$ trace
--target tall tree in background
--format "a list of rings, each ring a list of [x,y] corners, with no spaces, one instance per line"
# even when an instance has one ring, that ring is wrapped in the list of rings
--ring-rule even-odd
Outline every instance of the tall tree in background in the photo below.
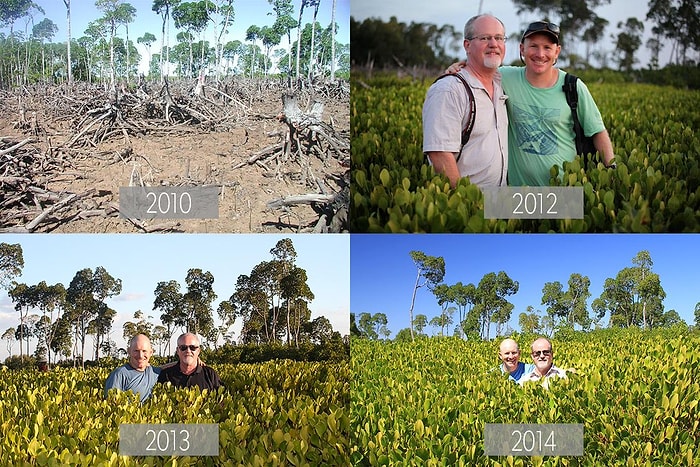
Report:
[[[24,335],[27,329],[27,318],[29,311],[35,304],[33,291],[27,284],[21,283],[15,283],[14,287],[8,291],[8,294],[15,306],[15,310],[19,312],[20,315],[19,324],[16,332],[20,343],[20,357],[24,356],[23,348],[22,344],[25,336]],[[29,349],[27,346],[27,354],[29,354]]]
[[[292,16],[293,10],[294,8],[291,0],[267,0],[272,6],[276,18],[272,28],[278,36],[286,35],[288,40],[289,49],[288,58],[288,87],[291,87],[291,68],[292,64],[291,59],[291,30],[297,25]],[[301,0],[302,4],[299,9],[303,9],[304,0]]]
[[[145,45],[148,55],[148,62],[150,65],[152,56],[151,53],[151,46],[157,39],[153,34],[149,32],[145,32],[142,37],[137,38],[137,43]]]
[[[700,328],[700,302],[699,302],[695,304],[694,315],[695,320],[694,320],[696,328]]]
[[[110,49],[110,88],[113,93],[116,88],[115,79],[114,48],[114,38],[119,21],[117,12],[122,0],[96,0],[95,5],[99,10],[103,11],[104,15],[101,19],[109,27],[110,39],[109,43]]]
[[[633,66],[637,61],[634,57],[634,55],[641,45],[642,41],[641,37],[644,31],[644,24],[636,18],[630,16],[625,23],[618,22],[617,27],[623,31],[617,35],[615,53],[617,56],[617,61],[620,69],[628,72],[632,70]]]
[[[442,281],[445,273],[445,263],[443,257],[433,257],[419,251],[413,250],[410,255],[417,270],[417,275],[412,295],[411,304],[409,312],[409,320],[412,340],[414,340],[413,322],[414,322],[413,312],[416,294],[418,289],[425,286],[431,291]],[[421,283],[421,277],[423,280]]]
[[[700,51],[700,2],[693,0],[649,0],[649,10],[645,19],[653,21],[655,25],[652,31],[672,40],[672,51],[675,51],[675,64],[687,64],[687,56],[688,50]]]
[[[169,36],[169,20],[172,9],[180,3],[180,0],[153,0],[152,11],[153,11],[161,15],[162,21],[162,35],[160,57],[161,83],[163,83],[167,74],[164,65],[164,58],[166,63],[170,63],[169,51],[170,51],[168,35]]]
[[[117,8],[115,13],[118,23],[125,26],[126,36],[125,40],[126,56],[126,78],[128,84],[130,81],[130,61],[129,26],[134,20],[136,15],[136,10],[130,3],[122,3]]]
[[[331,61],[330,80],[332,84],[334,81],[336,65],[336,51],[335,47],[336,43],[335,37],[336,31],[335,17],[336,7],[336,0],[332,0],[331,30]]]
[[[38,337],[41,343],[46,346],[47,357],[47,361],[50,366],[51,363],[51,354],[52,344],[55,338],[56,327],[54,325],[54,311],[60,310],[65,307],[66,290],[63,284],[59,283],[50,286],[44,281],[42,281],[34,287],[34,295],[35,305],[42,313],[42,319],[46,324],[42,327]],[[61,317],[57,315],[57,320]]]
[[[565,292],[561,283],[557,281],[544,283],[543,291],[542,304],[548,306],[547,310],[548,314],[557,320],[561,320],[570,326],[577,324],[587,329],[591,322],[587,309],[587,300],[590,296],[589,288],[590,286],[590,279],[577,273],[572,273],[568,282],[569,289]]]
[[[302,21],[303,12],[306,6],[310,5],[314,0],[300,0],[300,4],[299,13],[297,24],[297,34],[296,61],[296,71],[295,78],[298,82],[300,74],[300,59],[301,43]],[[291,74],[291,69],[289,70],[290,74]]]
[[[149,322],[141,311],[137,310],[133,315],[134,321],[126,321],[123,325],[123,337],[126,342],[129,342],[131,338],[139,334],[143,334],[152,339],[153,324]]]
[[[481,335],[483,339],[488,339],[490,335],[490,323],[495,322],[499,326],[508,321],[513,308],[513,304],[507,301],[505,297],[517,293],[519,286],[518,282],[511,279],[503,270],[497,274],[492,272],[483,276],[477,288],[477,305],[474,309],[479,311],[481,318]]]
[[[44,18],[40,23],[35,24],[32,30],[32,37],[39,40],[41,45],[42,63],[42,77],[46,79],[45,54],[45,50],[44,43],[46,40],[50,41],[56,33],[58,29],[56,25],[48,18]]]
[[[229,24],[233,22],[234,15],[235,11],[233,5],[233,0],[220,0],[217,10],[224,18],[221,24],[221,30],[216,40],[217,74],[217,79],[220,79],[222,70],[221,67],[223,55],[224,45],[222,42],[223,35],[227,33]]]
[[[309,62],[308,79],[311,80],[312,79],[315,65],[314,48],[315,50],[315,38],[316,22],[318,11],[320,4],[320,0],[310,0],[310,6],[313,6],[314,8],[312,23],[311,52]]]
[[[88,327],[93,319],[104,317],[109,314],[109,309],[104,300],[109,297],[117,295],[121,292],[122,285],[121,280],[113,277],[103,267],[98,266],[93,273],[92,269],[87,268],[77,272],[66,291],[67,314],[75,330],[76,340],[81,342],[81,367],[84,368],[85,339],[87,334]],[[100,326],[99,333],[103,330],[105,326]]]
[[[188,290],[182,295],[183,302],[184,318],[179,324],[185,327],[187,332],[198,333],[206,336],[211,330],[214,325],[213,318],[212,302],[218,297],[213,289],[214,277],[210,272],[196,268],[194,269],[189,269],[185,281]]]
[[[4,243],[0,243],[0,287],[6,290],[8,290],[15,278],[21,274],[24,266],[23,251],[20,244],[10,244],[2,242]]]
[[[72,76],[71,41],[71,0],[63,0],[65,6],[67,11],[67,67],[67,74],[68,84],[72,83]]]
[[[183,308],[182,294],[180,292],[180,286],[177,281],[173,280],[166,282],[159,282],[154,292],[155,297],[153,310],[160,310],[162,314],[160,317],[161,323],[166,327],[167,335],[167,340],[166,353],[169,352],[170,345],[170,341],[174,332],[174,327],[184,313]]]
[[[8,356],[12,356],[12,344],[15,340],[15,337],[16,329],[12,327],[6,329],[4,333],[2,334],[1,338],[7,341],[7,346]]]
[[[253,46],[252,53],[253,51],[253,56],[251,68],[251,78],[253,77],[255,66],[256,41],[261,37],[261,28],[255,25],[251,25],[246,31],[246,35],[245,40],[247,41],[251,41]]]

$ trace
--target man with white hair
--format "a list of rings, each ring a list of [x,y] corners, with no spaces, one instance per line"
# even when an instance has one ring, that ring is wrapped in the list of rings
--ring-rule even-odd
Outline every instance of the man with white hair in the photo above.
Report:
[[[520,378],[519,383],[522,384],[528,381],[537,381],[541,379],[546,379],[553,377],[567,378],[565,371],[553,365],[553,358],[552,343],[547,339],[542,337],[535,340],[531,346],[532,352],[531,354],[534,362],[534,367],[531,371],[526,373]]]
[[[199,339],[196,334],[190,333],[185,333],[178,337],[177,342],[177,355],[180,363],[168,368],[163,368],[158,379],[160,383],[170,382],[175,386],[180,388],[197,386],[201,389],[207,389],[212,390],[216,389],[222,385],[219,376],[213,368],[201,364],[199,357],[201,350]]]

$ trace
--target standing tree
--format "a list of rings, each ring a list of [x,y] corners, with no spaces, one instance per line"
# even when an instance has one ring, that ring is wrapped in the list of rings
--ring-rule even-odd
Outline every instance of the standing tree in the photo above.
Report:
[[[414,341],[413,322],[413,312],[417,290],[425,285],[431,292],[438,284],[442,282],[445,272],[445,263],[443,257],[435,257],[429,256],[422,252],[413,250],[409,253],[417,269],[416,281],[414,286],[409,313],[409,321],[411,324],[411,337]],[[421,284],[421,278],[423,278],[423,282]]]
[[[182,296],[179,283],[174,280],[167,282],[159,282],[154,292],[155,298],[153,310],[161,310],[161,314],[160,319],[162,323],[166,327],[167,339],[166,353],[169,352],[170,345],[170,341],[174,332],[174,327],[184,313],[183,309]]]
[[[415,328],[418,335],[422,335],[423,331],[423,330],[427,325],[428,323],[427,316],[423,314],[417,314],[415,317],[413,324]]]
[[[289,48],[288,59],[288,87],[291,87],[291,68],[292,64],[291,59],[291,30],[298,25],[292,16],[293,10],[294,8],[291,0],[267,0],[272,6],[276,17],[275,22],[272,28],[275,32],[275,36],[281,37],[283,35],[287,36]],[[300,11],[303,11],[303,5],[305,0],[301,0]],[[279,44],[279,38],[273,46]]]
[[[214,277],[209,271],[205,272],[200,269],[189,269],[185,281],[188,290],[183,295],[183,306],[184,314],[183,318],[178,324],[185,327],[187,332],[197,333],[206,335],[210,332],[214,325],[212,313],[212,302],[218,297],[213,289]]]
[[[71,50],[71,0],[63,0],[67,10],[67,74],[68,84],[72,83],[72,73]]]
[[[12,343],[14,342],[15,338],[16,329],[12,327],[6,329],[1,338],[7,341],[7,344],[8,356],[12,356]]]
[[[150,65],[152,56],[151,53],[151,45],[156,41],[156,37],[150,32],[146,32],[142,37],[137,38],[137,43],[145,45],[148,55],[148,62]]]
[[[261,28],[255,25],[251,25],[246,32],[246,36],[245,40],[252,42],[253,47],[252,51],[253,55],[251,65],[251,78],[253,77],[254,73],[255,66],[256,44],[257,39],[261,37]]]
[[[530,305],[525,312],[520,313],[519,318],[519,325],[523,333],[534,333],[540,331],[541,327],[540,321],[540,317],[533,311],[533,307]]]
[[[169,40],[166,47],[166,38],[169,37],[169,19],[171,10],[179,4],[181,0],[153,0],[152,11],[153,11],[161,15],[162,19],[162,35],[160,57],[160,61],[161,83],[164,83],[166,72],[163,61],[165,56],[166,63],[170,63],[169,50],[170,52]],[[168,30],[166,33],[166,25]]]
[[[128,342],[130,339],[139,334],[143,334],[152,339],[152,334],[153,324],[149,322],[141,311],[137,310],[133,316],[135,321],[128,321],[123,324],[123,338]]]
[[[114,54],[114,35],[115,37],[117,27],[120,21],[118,11],[122,0],[96,0],[95,3],[98,9],[104,12],[104,16],[99,20],[105,23],[109,27],[110,39],[109,43],[110,47],[110,88],[113,94],[116,89],[116,84]]]
[[[103,300],[121,293],[122,284],[120,279],[114,279],[103,267],[98,266],[93,273],[92,269],[87,268],[77,272],[66,291],[67,315],[75,330],[76,340],[81,342],[81,367],[84,368],[85,339],[88,332],[88,327],[93,319],[97,318],[109,320],[109,309]],[[104,323],[100,323],[96,332],[102,333],[105,328]],[[96,357],[99,359],[99,349]]]
[[[39,343],[45,345],[48,359],[48,364],[51,365],[51,346],[55,337],[55,329],[53,315],[55,310],[65,308],[66,289],[61,282],[51,286],[47,285],[45,281],[41,281],[40,283],[32,287],[34,290],[34,296],[35,304],[42,313],[42,319],[45,325],[40,328],[39,335]]]
[[[0,287],[7,290],[10,286],[15,277],[21,275],[24,265],[23,252],[20,244],[14,244],[0,243]]]
[[[45,62],[46,64],[45,54],[44,41],[50,41],[56,33],[58,29],[56,25],[48,18],[45,18],[33,27],[32,32],[32,37],[39,40],[41,45],[42,63],[42,78],[46,78],[46,71]]]
[[[310,0],[310,6],[313,6],[314,8],[312,23],[311,48],[309,63],[308,78],[310,81],[313,77],[313,75],[315,60],[314,54],[315,44],[315,40],[316,20],[320,4],[320,0]]]
[[[128,84],[130,81],[130,54],[129,31],[129,24],[135,20],[136,10],[130,3],[124,3],[119,5],[115,13],[118,23],[125,25],[126,36],[125,40],[126,56],[126,78]]]
[[[699,302],[697,303],[696,303],[694,311],[695,323],[696,328],[700,329],[700,302]]]
[[[508,321],[514,305],[507,301],[505,297],[517,293],[519,286],[518,282],[511,279],[503,270],[497,274],[492,272],[484,275],[479,284],[477,290],[477,306],[473,309],[478,309],[480,314],[481,320],[480,333],[483,339],[488,339],[490,335],[490,323],[495,322],[500,325]]]
[[[644,24],[636,18],[630,16],[625,23],[618,22],[617,27],[624,29],[618,35],[616,41],[615,53],[617,56],[617,61],[619,66],[619,70],[629,72],[631,71],[633,66],[637,61],[634,57],[634,55],[641,45],[642,41],[641,36],[644,31]]]
[[[590,286],[590,279],[577,273],[575,273],[570,276],[568,283],[569,287],[566,292],[563,291],[562,284],[558,281],[546,283],[543,290],[542,304],[547,305],[547,313],[554,318],[564,321],[567,325],[572,326],[577,323],[585,329],[590,325],[591,321],[587,309],[587,300],[590,296],[589,288]]]

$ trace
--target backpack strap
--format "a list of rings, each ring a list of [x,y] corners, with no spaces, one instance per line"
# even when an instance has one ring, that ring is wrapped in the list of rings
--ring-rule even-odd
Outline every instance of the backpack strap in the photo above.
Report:
[[[469,98],[469,107],[470,105],[469,115],[466,126],[463,130],[461,140],[461,146],[456,161],[460,160],[463,147],[468,142],[475,123],[476,115],[476,105],[474,95],[470,86],[464,77],[459,74],[453,74],[447,73],[436,78],[435,82],[448,76],[453,76],[460,79],[466,91]]]
[[[573,122],[573,127],[575,135],[576,154],[582,154],[584,169],[586,171],[587,159],[583,153],[583,142],[585,136],[577,114],[578,97],[577,88],[577,83],[578,77],[569,73],[566,73],[565,78],[565,82],[562,88],[565,94],[568,105],[571,109]]]

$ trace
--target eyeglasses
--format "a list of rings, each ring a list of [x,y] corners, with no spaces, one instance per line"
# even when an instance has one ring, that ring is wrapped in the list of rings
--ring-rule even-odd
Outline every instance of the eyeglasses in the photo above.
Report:
[[[476,39],[483,43],[487,43],[491,41],[492,39],[499,43],[504,43],[506,38],[505,36],[501,35],[480,35],[478,36],[472,36],[467,38],[467,40],[471,40]]]
[[[544,356],[550,356],[551,354],[551,350],[540,350],[538,351],[534,351],[532,352],[532,356],[535,357],[539,356],[540,354]]]
[[[180,351],[184,351],[188,349],[188,348],[193,352],[200,348],[196,345],[179,345],[178,347]]]
[[[539,22],[534,22],[529,25],[526,31],[526,34],[530,32],[537,31],[542,31],[547,30],[557,35],[560,33],[560,29],[559,25],[550,22],[538,21]]]

